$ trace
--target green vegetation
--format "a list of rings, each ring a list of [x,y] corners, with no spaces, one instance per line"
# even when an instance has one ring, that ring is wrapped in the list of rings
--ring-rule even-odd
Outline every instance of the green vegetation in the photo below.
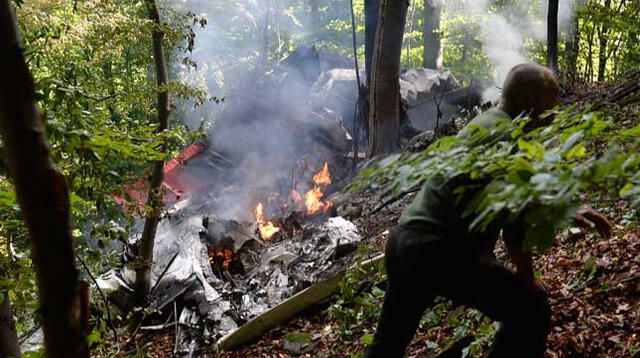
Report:
[[[170,130],[157,134],[151,33],[155,25],[148,19],[144,1],[102,0],[14,0],[26,61],[35,80],[37,101],[43,112],[53,159],[69,183],[76,252],[96,277],[114,266],[120,254],[109,249],[113,242],[126,239],[135,219],[132,212],[123,212],[111,195],[123,194],[123,185],[149,177],[153,161],[168,156],[160,150],[167,141],[171,155],[203,136],[203,128],[215,119],[216,105],[246,73],[270,69],[302,43],[350,56],[352,52],[351,22],[348,1],[322,0],[253,1],[199,0],[190,8],[185,2],[163,3],[162,11],[170,82],[167,89],[173,101]],[[510,133],[512,142],[490,143],[470,148],[454,137],[445,137],[420,154],[397,154],[371,164],[348,188],[375,187],[397,196],[413,189],[435,174],[447,179],[466,176],[489,183],[468,210],[479,215],[474,225],[482,227],[506,215],[510,221],[524,214],[530,225],[527,244],[542,250],[551,246],[557,229],[574,213],[579,198],[623,199],[640,205],[640,158],[636,149],[640,143],[640,125],[615,123],[610,112],[571,108],[554,112],[556,118],[551,126],[525,132],[526,118],[504,123],[499,130]],[[564,82],[586,84],[596,81],[615,81],[640,66],[640,7],[637,0],[576,0],[575,17],[560,29],[560,75]],[[35,274],[31,260],[31,247],[4,160],[4,147],[0,140],[0,290],[10,299],[19,334],[27,333],[40,326]],[[472,1],[444,0],[440,30],[443,68],[452,72],[463,85],[492,81],[498,72],[484,49],[482,24],[489,15],[465,12],[464,4]],[[339,334],[368,341],[382,300],[384,275],[381,269],[373,277],[356,268],[350,271],[329,313],[341,324]],[[474,330],[477,340],[468,349],[471,357],[488,343],[495,326],[475,311],[452,311],[450,303],[439,303],[426,314],[423,322],[429,326],[447,319],[456,329],[450,342]],[[402,68],[421,67],[423,55],[424,2],[410,1],[401,60]],[[89,339],[97,351],[108,352],[110,330],[106,315],[96,310]],[[545,1],[513,2],[497,0],[488,2],[492,11],[501,12],[517,2],[521,13],[540,18]],[[526,58],[544,63],[545,42],[527,33],[521,44]],[[358,58],[364,59],[364,0],[354,0]],[[571,288],[584,287],[594,280],[598,269],[593,260],[584,259],[584,269]],[[638,118],[635,109],[616,108],[617,117]],[[637,227],[635,210],[623,218],[625,227]],[[471,140],[496,134],[478,128]],[[427,341],[433,350],[443,350],[447,345]],[[194,112],[210,122],[193,124]],[[208,28],[215,36],[197,36]],[[631,357],[640,354],[637,347],[630,350]]]
[[[507,221],[513,221],[523,215],[530,226],[525,235],[525,246],[546,250],[552,245],[556,230],[568,222],[577,208],[576,204],[581,194],[594,193],[627,199],[637,205],[640,201],[639,171],[640,159],[636,153],[627,149],[637,146],[640,135],[640,125],[627,129],[619,129],[601,113],[568,109],[554,112],[555,118],[551,125],[528,131],[524,127],[531,122],[527,117],[510,121],[506,120],[494,129],[476,128],[467,142],[454,137],[443,137],[422,153],[394,155],[372,164],[355,179],[349,188],[354,191],[364,186],[378,186],[383,190],[397,195],[414,189],[433,176],[442,176],[445,182],[463,175],[486,185],[473,199],[466,213],[478,215],[471,225],[482,229],[494,221],[507,217]],[[476,187],[472,185],[457,188],[457,193],[462,195],[465,191]],[[510,141],[501,141],[505,133],[510,134]],[[472,147],[467,143],[487,142]],[[603,143],[608,146],[603,152]]]

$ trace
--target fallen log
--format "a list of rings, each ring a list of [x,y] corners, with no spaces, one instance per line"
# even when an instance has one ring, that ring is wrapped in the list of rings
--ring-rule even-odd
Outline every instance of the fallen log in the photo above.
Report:
[[[273,327],[290,319],[298,313],[330,296],[339,288],[338,284],[343,278],[347,270],[343,270],[327,280],[315,284],[289,298],[278,305],[251,320],[234,331],[223,337],[219,340],[216,346],[216,350],[220,351],[225,350],[229,350],[248,342],[260,336]],[[359,267],[367,271],[371,270],[378,264],[383,262],[384,253],[371,259],[362,262]]]

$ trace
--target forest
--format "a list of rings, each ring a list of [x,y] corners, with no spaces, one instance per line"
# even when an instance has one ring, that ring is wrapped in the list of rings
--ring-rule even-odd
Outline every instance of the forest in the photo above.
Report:
[[[26,358],[141,357],[349,357],[441,357],[621,358],[640,357],[640,154],[640,0],[0,0],[0,357]]]

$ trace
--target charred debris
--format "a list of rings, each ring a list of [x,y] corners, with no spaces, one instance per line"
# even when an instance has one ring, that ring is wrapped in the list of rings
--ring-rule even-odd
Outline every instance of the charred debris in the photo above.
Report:
[[[176,330],[176,356],[191,357],[206,345],[212,345],[247,322],[302,290],[329,278],[353,264],[359,246],[364,240],[353,223],[341,217],[331,201],[331,194],[338,192],[353,175],[353,161],[363,157],[366,140],[366,125],[355,116],[358,91],[352,60],[311,47],[300,47],[266,74],[248,76],[226,99],[219,118],[209,133],[209,141],[192,145],[165,166],[166,213],[158,228],[152,272],[151,311],[140,330],[156,330],[171,327]],[[422,150],[456,118],[480,104],[481,95],[477,87],[460,88],[452,73],[427,69],[412,69],[403,71],[401,79],[403,142],[408,150]],[[134,270],[124,266],[99,278],[98,284],[115,307],[124,312],[130,309]],[[132,197],[144,201],[139,182],[125,188]],[[133,252],[139,234],[134,234],[126,247]]]

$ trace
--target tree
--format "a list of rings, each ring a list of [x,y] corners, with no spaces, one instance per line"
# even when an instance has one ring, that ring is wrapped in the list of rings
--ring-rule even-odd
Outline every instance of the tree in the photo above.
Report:
[[[605,77],[606,66],[608,58],[608,52],[609,30],[608,19],[605,19],[602,23],[598,30],[599,45],[598,58],[598,64],[597,81],[604,81]],[[611,0],[604,0],[604,6],[605,14],[608,14],[611,4]]]
[[[147,206],[149,207],[142,235],[140,239],[139,254],[136,270],[136,276],[134,298],[134,303],[138,306],[145,305],[150,289],[151,270],[153,259],[153,252],[157,227],[160,220],[163,203],[162,183],[164,178],[164,159],[156,161],[151,175]],[[163,46],[164,34],[158,8],[155,0],[147,0],[147,6],[150,18],[155,25],[152,31],[154,64],[155,62],[157,101],[158,135],[163,133],[169,128],[169,96],[167,87],[168,77]],[[166,153],[168,148],[166,140],[163,140],[161,152]]]
[[[309,0],[310,12],[310,32],[312,33],[311,40],[318,40],[321,32],[321,26],[319,6],[319,0]]]
[[[441,5],[440,0],[424,0],[424,21],[423,42],[424,46],[423,53],[423,67],[427,68],[436,69],[440,67],[441,54],[440,27]]]
[[[271,8],[271,0],[267,0],[264,6],[263,18],[262,18],[261,41],[260,40],[261,45],[259,54],[257,70],[264,71],[268,61],[269,45],[269,30],[271,19],[270,20]]]
[[[567,36],[565,48],[566,48],[566,67],[563,71],[569,80],[573,82],[577,79],[578,71],[578,57],[580,46],[580,38],[579,19],[577,15],[575,15],[572,21],[570,33]]]
[[[379,14],[380,6],[380,0],[365,0],[365,14],[364,12],[365,20],[365,65],[366,83],[368,87],[371,82],[371,78],[374,48]]]
[[[6,152],[6,157],[24,219],[30,235],[32,247],[32,259],[36,270],[47,357],[65,358],[88,357],[88,350],[86,338],[86,324],[81,319],[86,302],[82,302],[78,273],[74,264],[73,242],[70,229],[70,212],[69,193],[65,179],[53,163],[40,112],[35,102],[34,82],[26,65],[14,16],[14,11],[8,0],[0,0],[0,46],[2,53],[0,60],[0,111],[0,129]]]
[[[558,74],[558,16],[559,0],[549,0],[548,10],[547,37],[547,65],[554,73]]]
[[[368,157],[389,154],[396,150],[399,144],[400,85],[399,84],[401,51],[408,6],[407,0],[384,0],[381,4],[376,33],[372,62],[372,67],[370,91],[369,130]]]
[[[2,303],[0,303],[0,357],[7,357],[20,358],[21,356],[20,346],[18,342],[17,331],[16,332],[15,322],[12,315],[11,306],[7,290],[0,293],[0,299],[2,299]]]

